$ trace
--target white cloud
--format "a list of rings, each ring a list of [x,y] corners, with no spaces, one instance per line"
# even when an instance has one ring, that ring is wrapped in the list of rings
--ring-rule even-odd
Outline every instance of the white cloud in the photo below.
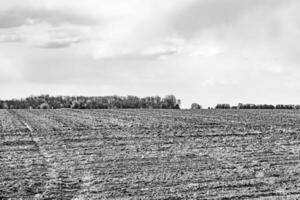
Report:
[[[59,48],[68,47],[73,44],[79,43],[89,39],[90,32],[90,28],[72,26],[70,25],[68,26],[66,25],[62,27],[61,26],[57,27],[52,27],[46,24],[42,24],[38,26],[35,26],[35,31],[33,32],[29,27],[27,34],[27,41],[30,45],[39,47],[50,48]]]
[[[295,0],[282,1],[278,0],[173,0],[84,0],[2,0],[0,4],[0,50],[6,53],[9,60],[17,60],[19,64],[13,63],[14,69],[20,69],[13,72],[9,69],[10,64],[3,60],[1,69],[6,77],[12,77],[20,70],[23,74],[18,78],[25,82],[35,82],[39,84],[55,82],[62,83],[70,81],[82,84],[114,85],[108,88],[122,88],[137,94],[151,93],[165,93],[176,92],[187,98],[192,100],[192,93],[200,99],[205,98],[207,102],[212,98],[225,97],[232,100],[235,96],[250,95],[252,90],[259,91],[263,94],[268,92],[281,93],[285,86],[280,86],[280,82],[287,82],[289,77],[293,73],[299,73],[300,37],[299,14],[300,3]],[[293,85],[300,83],[295,77]],[[41,48],[53,48],[48,51]],[[117,94],[121,90],[112,91]],[[246,95],[243,91],[250,91]]]
[[[19,42],[23,41],[23,37],[19,34],[14,32],[9,32],[11,33],[4,33],[0,34],[0,43],[3,42]]]

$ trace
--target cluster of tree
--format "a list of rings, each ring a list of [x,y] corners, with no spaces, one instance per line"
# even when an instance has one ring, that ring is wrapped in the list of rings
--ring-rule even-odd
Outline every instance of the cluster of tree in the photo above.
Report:
[[[173,95],[167,95],[166,97],[162,98],[158,96],[153,96],[141,98],[134,96],[118,96],[116,95],[112,96],[96,97],[74,96],[57,96],[42,95],[38,96],[31,96],[27,98],[23,99],[16,99],[1,101],[0,99],[0,109],[57,109],[61,108],[92,109],[100,109],[123,108],[144,108],[167,109],[180,109],[180,103],[182,102]]]
[[[240,103],[236,106],[231,106],[228,104],[216,104],[218,105],[214,108],[217,109],[300,109],[300,105],[285,105],[279,104],[275,106],[274,105],[264,104],[257,104],[259,105],[253,104],[244,104]]]
[[[198,109],[202,109],[202,106],[197,103],[192,103],[191,106],[192,111],[193,110]]]

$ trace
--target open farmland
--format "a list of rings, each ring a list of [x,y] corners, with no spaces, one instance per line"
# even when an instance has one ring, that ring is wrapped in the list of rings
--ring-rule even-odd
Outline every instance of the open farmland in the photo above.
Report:
[[[82,110],[61,109],[63,110],[0,110],[0,199],[62,199],[66,200],[119,199],[300,199],[300,110],[197,110],[193,111],[183,110]]]

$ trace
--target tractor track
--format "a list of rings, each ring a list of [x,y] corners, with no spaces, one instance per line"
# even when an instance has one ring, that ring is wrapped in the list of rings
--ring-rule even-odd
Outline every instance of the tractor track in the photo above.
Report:
[[[8,196],[13,199],[83,199],[242,199],[300,199],[300,155],[299,112],[289,113],[275,113],[263,111],[224,111],[220,110],[202,111],[128,110],[12,110],[8,112],[23,124],[24,137],[22,141],[22,134],[15,138],[5,139],[9,133],[5,133],[3,145],[22,147],[11,156],[22,155],[24,162],[35,150],[41,162],[33,165],[38,169],[46,176],[31,178],[43,182],[43,191],[31,196],[25,193]],[[16,171],[23,172],[27,177],[34,176],[27,173],[28,169],[18,165],[14,165],[4,181],[13,182],[7,178]],[[0,159],[2,155],[10,154],[10,149],[1,148]],[[20,177],[15,176],[13,181],[24,185]],[[2,191],[11,187],[3,187]],[[21,134],[18,132],[10,134]]]
[[[33,128],[38,125],[33,125],[23,116],[14,110],[8,110],[8,112],[21,122],[25,126],[30,137],[34,144],[34,146],[39,156],[42,160],[43,169],[44,169],[47,177],[45,178],[44,183],[43,194],[36,194],[37,199],[61,199],[68,200],[73,198],[76,193],[80,188],[78,181],[73,179],[72,174],[68,171],[67,167],[60,168],[59,165],[63,163],[56,163],[59,162],[63,162],[55,160],[55,156],[48,152],[48,150],[44,147],[44,143],[39,135],[38,128]],[[64,144],[60,144],[60,148],[62,146],[64,151],[66,147]]]

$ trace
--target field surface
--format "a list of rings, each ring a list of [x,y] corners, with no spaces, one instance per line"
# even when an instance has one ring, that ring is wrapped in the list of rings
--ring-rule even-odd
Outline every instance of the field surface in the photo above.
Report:
[[[74,110],[0,110],[0,199],[20,199],[24,200],[39,199],[89,200],[104,199],[241,199],[300,199],[300,112],[295,110],[201,110],[197,111],[179,110]]]

